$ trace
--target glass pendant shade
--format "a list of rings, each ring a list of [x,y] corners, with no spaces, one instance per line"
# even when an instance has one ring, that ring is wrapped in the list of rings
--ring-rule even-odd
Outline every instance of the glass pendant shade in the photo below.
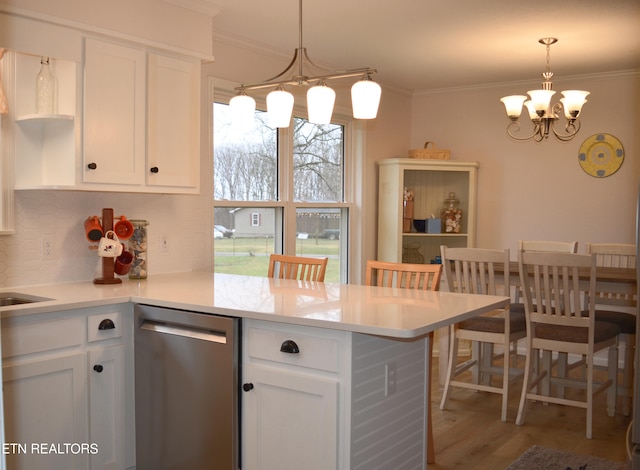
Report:
[[[530,119],[533,121],[540,120],[540,118],[536,112],[536,110],[531,100],[523,102],[525,107],[526,107],[529,114]]]
[[[575,119],[581,111],[582,107],[586,102],[586,98],[590,93],[586,91],[580,90],[567,90],[561,92],[564,98],[560,100],[562,102],[565,113],[565,117],[568,119]]]
[[[380,101],[381,91],[380,85],[373,81],[369,77],[365,77],[364,79],[357,82],[352,86],[351,91],[353,114],[354,118],[361,119],[374,119],[376,118]]]
[[[336,95],[334,90],[322,83],[312,87],[307,91],[307,99],[308,119],[310,123],[317,124],[330,124]]]
[[[279,88],[269,93],[266,99],[269,124],[271,127],[284,128],[289,127],[291,119],[294,102],[294,96],[280,87]]]
[[[254,99],[244,94],[239,94],[232,98],[229,103],[232,118],[232,122],[234,125],[238,125],[244,128],[248,127],[253,123],[255,114],[256,103]]]
[[[527,92],[531,99],[534,109],[539,112],[544,110],[545,114],[549,108],[550,102],[552,97],[556,92],[551,90],[537,89],[539,90],[531,90]]]
[[[522,111],[523,104],[527,97],[523,95],[512,95],[500,98],[504,105],[507,114],[510,119],[518,119]]]

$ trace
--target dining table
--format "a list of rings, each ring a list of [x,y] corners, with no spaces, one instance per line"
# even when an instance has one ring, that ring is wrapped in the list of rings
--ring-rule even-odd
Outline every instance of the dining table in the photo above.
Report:
[[[638,275],[635,268],[605,267],[596,267],[596,291],[600,291],[614,293],[621,295],[637,295],[637,283]],[[519,262],[512,259],[509,263],[509,285],[517,291],[521,284]],[[449,328],[441,328],[437,334],[439,351],[449,351]],[[438,359],[439,369],[439,379],[440,384],[444,384],[448,361],[448,354],[440,354]],[[586,283],[589,277],[589,269],[580,269],[579,272],[582,280]],[[637,308],[633,310],[627,307],[620,307],[620,309],[627,309],[632,314],[638,314]],[[504,275],[500,266],[496,266],[497,273]],[[446,286],[446,279],[444,283]]]

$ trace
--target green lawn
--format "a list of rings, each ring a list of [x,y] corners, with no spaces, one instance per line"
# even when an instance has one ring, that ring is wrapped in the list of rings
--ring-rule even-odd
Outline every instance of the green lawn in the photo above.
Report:
[[[268,269],[269,255],[274,252],[273,243],[273,238],[223,238],[214,240],[214,270],[218,273],[240,274],[258,276],[266,276]],[[325,256],[329,257],[325,278],[325,282],[339,282],[339,240],[315,239],[296,239],[296,255],[303,256]]]

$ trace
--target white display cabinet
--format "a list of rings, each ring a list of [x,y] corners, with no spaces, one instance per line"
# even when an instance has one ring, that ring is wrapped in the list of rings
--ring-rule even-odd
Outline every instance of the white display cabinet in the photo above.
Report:
[[[423,263],[429,263],[440,255],[440,245],[453,247],[475,247],[477,178],[478,164],[474,162],[469,162],[400,158],[392,158],[379,161],[378,249],[378,260],[402,263],[404,250],[404,262],[416,262],[416,252],[423,257]],[[450,192],[455,192],[463,214],[460,233],[419,233],[411,222],[409,231],[403,231],[404,188],[413,193],[413,219],[440,218],[441,211]]]

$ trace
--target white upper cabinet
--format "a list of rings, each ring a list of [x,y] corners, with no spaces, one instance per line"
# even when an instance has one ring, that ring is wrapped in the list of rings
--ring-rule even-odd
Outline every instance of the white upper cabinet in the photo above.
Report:
[[[200,63],[157,54],[148,54],[148,84],[147,173],[146,183],[151,186],[170,186],[186,188],[194,188],[198,186],[199,168],[199,111]]]
[[[111,190],[181,193],[195,193],[199,189],[199,84],[200,68],[199,61],[157,54],[133,47],[87,38],[85,53],[85,72],[83,182],[105,189],[102,185],[112,185]]]
[[[144,50],[91,39],[87,39],[85,47],[83,163],[82,182],[142,186],[144,182],[145,150],[145,112],[146,58]]]
[[[40,55],[11,52],[4,58],[16,79],[8,82],[10,105],[9,125],[3,126],[3,133],[8,129],[6,158],[13,158],[15,162],[15,189],[58,189],[135,192],[195,194],[199,192],[200,174],[200,59],[124,41],[86,37],[84,41],[84,53],[80,61],[51,57],[50,63],[56,82],[56,113],[44,115],[35,113],[35,80],[40,67]]]

